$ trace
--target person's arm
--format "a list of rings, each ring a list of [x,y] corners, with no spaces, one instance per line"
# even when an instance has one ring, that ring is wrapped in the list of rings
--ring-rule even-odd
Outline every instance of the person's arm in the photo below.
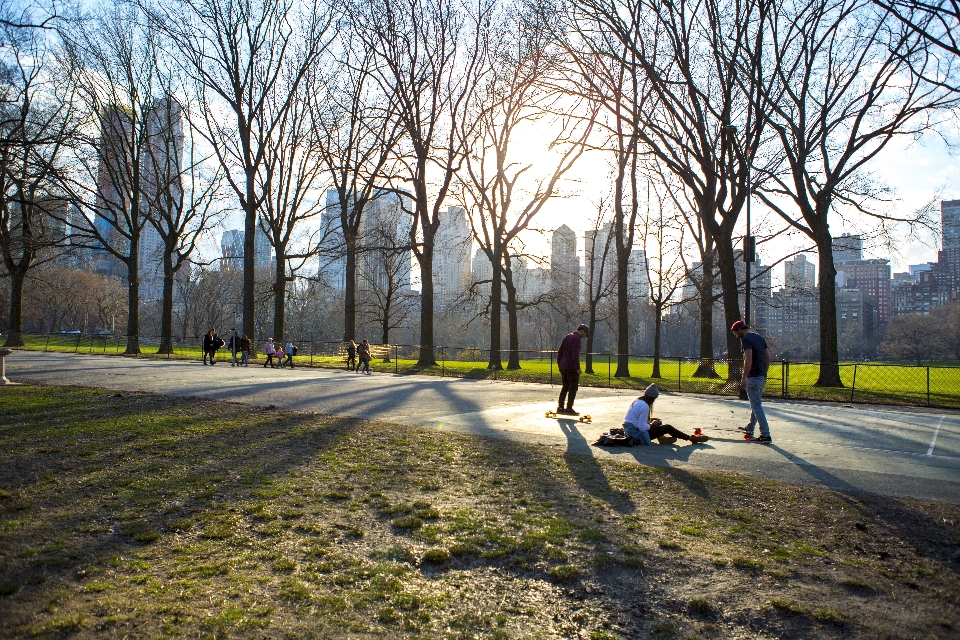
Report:
[[[742,384],[745,388],[749,370],[752,365],[753,353],[753,349],[746,349],[744,352],[744,360],[742,380]]]
[[[769,349],[765,349],[764,352],[766,368],[768,371],[771,362],[771,358],[770,354]]]

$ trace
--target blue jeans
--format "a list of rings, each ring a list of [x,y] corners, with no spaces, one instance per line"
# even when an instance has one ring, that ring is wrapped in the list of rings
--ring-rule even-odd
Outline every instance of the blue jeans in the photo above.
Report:
[[[247,366],[248,364],[248,352],[246,351],[241,351],[241,366]]]
[[[766,383],[766,376],[747,377],[746,391],[749,401],[751,409],[751,413],[750,420],[747,426],[748,432],[752,433],[756,424],[759,423],[761,436],[770,436],[769,427],[761,402],[761,395]]]
[[[362,367],[366,373],[370,373],[369,358],[361,358],[359,359],[359,363],[356,369],[359,373]]]
[[[634,438],[634,439],[642,441],[644,445],[651,446],[652,442],[648,431],[642,431],[637,427],[630,423],[624,422],[622,425],[626,435]]]

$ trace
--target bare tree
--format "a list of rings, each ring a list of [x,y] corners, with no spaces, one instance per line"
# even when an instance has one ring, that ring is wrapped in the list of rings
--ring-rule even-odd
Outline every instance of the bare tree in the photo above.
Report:
[[[356,336],[358,243],[366,206],[382,193],[394,171],[398,143],[403,131],[391,100],[391,93],[382,90],[374,77],[377,58],[372,48],[357,35],[358,25],[341,30],[337,43],[338,56],[328,68],[329,76],[325,77],[311,104],[313,122],[318,131],[316,136],[323,165],[328,172],[337,197],[336,210],[327,214],[339,216],[339,229],[344,245],[333,247],[337,254],[333,258],[345,260],[343,340],[350,340]]]
[[[78,121],[71,83],[51,72],[46,63],[46,34],[0,25],[2,44],[0,48],[0,257],[10,282],[10,293],[7,346],[23,346],[24,283],[29,271],[38,264],[57,256],[65,243],[65,228],[62,221],[66,214],[66,202],[57,186],[56,178],[63,169]]]
[[[368,231],[363,235],[361,259],[364,266],[360,271],[360,279],[358,309],[361,317],[379,326],[380,344],[390,344],[390,331],[401,327],[407,320],[414,306],[416,296],[410,287],[410,274],[411,252],[409,245],[409,235],[401,221],[410,216],[400,207],[396,207],[373,220],[368,216]]]
[[[741,58],[760,64],[757,56],[749,55],[762,44],[762,31],[756,25],[767,4],[759,0],[670,2],[663,0],[582,0],[568,16],[572,55],[581,71],[579,76],[592,93],[616,98],[613,104],[629,117],[623,118],[623,186],[618,192],[636,217],[636,165],[639,152],[648,152],[690,190],[697,205],[697,214],[716,245],[727,325],[740,317],[733,241],[734,231],[749,191],[747,166],[756,161],[765,122],[754,113],[758,107],[749,99],[756,76],[755,68],[738,64]],[[620,263],[631,248],[626,226],[618,226],[618,256]],[[731,334],[726,337],[730,358],[739,358],[740,342]],[[723,131],[734,123],[741,124],[742,140],[738,141]],[[740,377],[735,367],[730,370],[731,379]]]
[[[183,135],[183,108],[173,94],[172,86],[162,92],[168,97],[158,101],[150,115],[150,152],[147,156],[146,181],[147,205],[145,215],[160,237],[162,246],[160,258],[163,278],[160,326],[160,343],[157,353],[173,353],[173,314],[175,281],[182,268],[189,264],[203,235],[219,223],[223,215],[221,208],[223,177],[221,172],[204,170],[203,163],[206,159],[199,151],[192,127]]]
[[[440,214],[466,150],[465,139],[456,125],[468,118],[481,76],[487,71],[482,65],[491,35],[488,19],[493,7],[489,0],[470,5],[453,0],[377,0],[373,2],[354,3],[354,14],[363,28],[361,34],[366,44],[377,55],[376,76],[381,90],[390,96],[405,137],[399,153],[404,166],[398,179],[409,184],[414,206],[410,242],[420,267],[421,281],[420,347],[418,366],[435,366],[434,305],[434,242],[440,222]]]
[[[615,260],[612,248],[613,238],[610,232],[611,224],[609,220],[610,213],[608,200],[601,199],[597,202],[596,215],[592,222],[592,229],[586,233],[583,280],[584,298],[588,318],[587,323],[589,330],[585,368],[586,373],[593,373],[592,364],[592,355],[596,350],[595,342],[597,337],[596,330],[598,325],[616,314],[616,308],[609,303],[617,291],[617,279],[615,275]]]
[[[774,4],[766,21],[770,37],[764,81],[759,84],[757,109],[776,133],[788,170],[767,172],[766,185],[758,194],[766,205],[816,243],[819,256],[820,328],[820,370],[817,386],[843,386],[840,378],[836,313],[835,275],[830,224],[840,207],[871,217],[883,231],[893,222],[930,226],[923,209],[919,215],[894,215],[881,203],[888,193],[870,177],[868,165],[894,138],[917,135],[937,125],[937,113],[956,105],[957,95],[924,77],[944,73],[939,59],[930,55],[928,42],[865,0],[807,0]]]
[[[647,207],[640,233],[645,259],[650,302],[654,313],[654,346],[652,378],[660,378],[661,339],[661,328],[664,311],[671,305],[675,293],[681,287],[685,273],[683,261],[685,224],[679,223],[676,216],[665,216],[664,205],[668,197],[656,190],[655,195],[657,211],[652,211],[650,183],[648,182],[646,203]]]
[[[501,369],[501,315],[504,277],[509,279],[507,310],[511,344],[507,369],[520,369],[516,314],[522,306],[516,298],[516,289],[512,284],[510,248],[522,232],[526,231],[551,198],[556,196],[560,181],[582,155],[592,130],[593,118],[553,116],[564,96],[542,82],[542,77],[557,64],[556,55],[550,51],[548,33],[536,13],[515,13],[507,10],[496,30],[501,36],[497,45],[487,50],[484,65],[498,70],[480,89],[476,103],[477,115],[459,123],[458,132],[462,145],[471,149],[464,159],[464,166],[459,175],[457,198],[468,212],[474,237],[493,268],[490,293],[490,358],[487,369]],[[529,175],[534,163],[521,164],[515,160],[516,134],[537,123],[551,127],[557,138],[547,146],[546,155],[535,169],[537,177]],[[571,111],[578,111],[577,105],[564,104]]]
[[[269,140],[288,117],[291,106],[300,97],[299,86],[330,43],[334,14],[326,4],[318,1],[296,2],[292,0],[176,0],[170,3],[150,3],[149,14],[171,42],[169,54],[181,62],[183,70],[195,84],[199,101],[200,129],[209,142],[244,213],[243,300],[243,333],[252,336],[256,333],[255,238],[259,212],[268,194],[262,190],[266,182],[263,178]],[[222,117],[225,110],[230,118]]]

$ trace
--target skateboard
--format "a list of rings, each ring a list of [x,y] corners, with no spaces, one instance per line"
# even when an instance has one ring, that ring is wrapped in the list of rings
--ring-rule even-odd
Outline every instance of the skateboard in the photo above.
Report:
[[[589,414],[584,414],[579,416],[575,416],[563,414],[559,414],[555,411],[547,410],[545,416],[548,418],[576,420],[583,423],[592,423],[592,418]]]
[[[739,428],[734,429],[728,428],[724,428],[714,427],[713,429],[715,430],[733,432],[733,433],[742,434],[744,440],[751,440],[750,435]],[[692,434],[696,436],[703,435],[703,428],[696,428]]]

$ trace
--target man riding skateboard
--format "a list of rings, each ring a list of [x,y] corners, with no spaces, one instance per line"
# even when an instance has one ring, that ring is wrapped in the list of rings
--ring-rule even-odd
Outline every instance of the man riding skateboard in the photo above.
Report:
[[[586,324],[580,324],[575,331],[565,336],[562,341],[557,354],[558,369],[560,370],[562,385],[556,414],[578,416],[579,412],[575,411],[573,407],[579,384],[579,379],[581,371],[580,366],[581,340],[589,336],[589,330]]]

